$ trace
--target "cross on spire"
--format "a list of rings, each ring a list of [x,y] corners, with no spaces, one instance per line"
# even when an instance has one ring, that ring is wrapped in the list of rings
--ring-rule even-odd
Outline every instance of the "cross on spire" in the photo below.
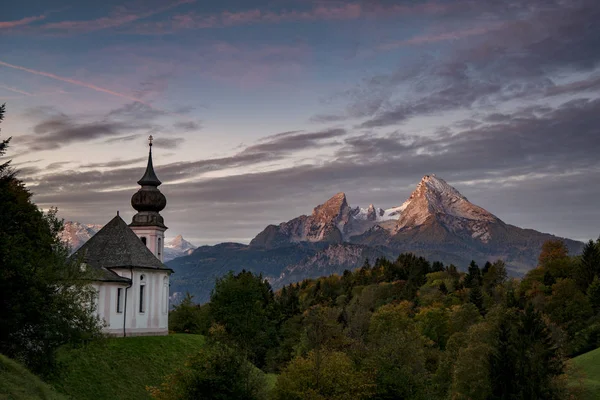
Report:
[[[151,146],[152,148],[153,143],[153,139],[154,140],[152,135],[151,134],[148,138],[150,148]]]

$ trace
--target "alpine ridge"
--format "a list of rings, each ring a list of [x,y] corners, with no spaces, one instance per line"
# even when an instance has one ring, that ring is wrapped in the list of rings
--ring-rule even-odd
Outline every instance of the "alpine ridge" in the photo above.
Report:
[[[66,221],[64,224],[64,228],[60,235],[62,241],[66,243],[69,246],[71,254],[77,250],[104,226],[103,225],[91,224],[85,224],[75,221]],[[178,236],[164,244],[164,260],[169,261],[178,257],[190,254],[196,247],[182,237],[182,235],[178,235]]]
[[[167,264],[177,272],[172,282],[173,291],[182,293],[189,291],[196,296],[198,301],[207,301],[215,279],[230,270],[237,272],[244,269],[263,274],[275,287],[309,278],[337,273],[360,266],[365,260],[380,257],[394,258],[404,251],[465,269],[472,259],[481,265],[487,261],[504,260],[511,275],[520,275],[535,266],[542,244],[549,239],[561,239],[552,235],[510,225],[478,205],[472,203],[456,189],[435,174],[423,177],[409,197],[399,206],[383,209],[371,204],[367,208],[350,206],[345,193],[339,192],[322,204],[315,207],[310,215],[303,215],[277,225],[269,225],[247,245],[234,243],[200,247],[191,254],[171,261]],[[572,254],[580,253],[583,243],[562,238]]]

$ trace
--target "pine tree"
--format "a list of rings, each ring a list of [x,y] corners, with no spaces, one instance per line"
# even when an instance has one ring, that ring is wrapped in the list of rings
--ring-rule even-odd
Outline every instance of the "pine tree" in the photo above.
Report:
[[[477,286],[481,286],[482,280],[481,272],[478,266],[474,260],[472,260],[468,268],[468,271],[464,281],[465,287],[469,287],[469,288]]]
[[[594,311],[599,312],[600,310],[600,279],[597,275],[589,286],[587,290],[587,295],[594,310]]]
[[[469,302],[474,304],[479,310],[483,315],[484,311],[483,300],[483,295],[480,286],[474,286],[470,289],[469,296]]]
[[[12,171],[10,167],[10,160],[0,164],[0,178],[9,178],[13,176]],[[0,157],[4,155],[8,147],[11,137],[4,140],[0,140]],[[0,123],[4,120],[5,107],[5,103],[0,106]]]
[[[576,280],[581,290],[586,291],[588,287],[594,279],[594,277],[600,275],[600,250],[594,241],[590,240],[584,247],[579,265],[576,272]]]

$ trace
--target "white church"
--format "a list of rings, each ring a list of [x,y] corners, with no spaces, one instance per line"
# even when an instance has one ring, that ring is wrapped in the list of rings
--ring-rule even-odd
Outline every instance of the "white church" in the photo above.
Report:
[[[166,206],[166,198],[158,188],[161,183],[154,171],[152,160],[152,135],[149,139],[149,156],[146,170],[142,178],[137,182],[141,187],[132,197],[131,204],[137,212],[133,217],[132,223],[128,225],[118,214],[70,257],[81,263],[82,268],[91,269],[95,274],[93,285],[97,292],[96,304],[99,317],[104,320],[106,333],[115,336],[168,335],[169,294],[169,278],[173,271],[163,264],[164,242],[164,233],[167,228],[160,213]]]

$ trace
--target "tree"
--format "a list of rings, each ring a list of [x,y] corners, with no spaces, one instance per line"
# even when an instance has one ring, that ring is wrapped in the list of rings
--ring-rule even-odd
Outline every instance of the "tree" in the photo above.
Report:
[[[210,312],[210,304],[206,304],[201,306],[193,303],[193,296],[188,292],[180,304],[175,307],[169,314],[169,327],[173,332],[200,334],[206,334],[211,325]]]
[[[211,341],[196,354],[188,358],[184,367],[167,377],[160,387],[153,387],[147,388],[153,398],[161,400],[193,400],[197,399],[216,400],[263,400],[267,399],[266,380],[264,374],[245,359],[235,350],[221,343]]]
[[[475,305],[482,314],[483,314],[484,310],[483,299],[483,295],[480,287],[479,286],[475,286],[470,289],[469,294],[469,302]]]
[[[597,275],[589,286],[587,290],[587,294],[589,301],[595,312],[600,312],[600,279]]]
[[[291,361],[278,378],[272,393],[273,400],[331,400],[370,399],[373,392],[374,386],[369,375],[358,370],[347,355],[341,352],[325,352],[318,358],[315,352],[311,352],[305,357],[298,357]]]
[[[231,272],[218,280],[211,294],[210,311],[211,316],[214,321],[224,326],[227,332],[237,344],[241,350],[247,354],[250,360],[259,367],[265,365],[267,349],[277,346],[277,333],[276,328],[279,318],[272,290],[267,281],[263,279],[262,275],[255,275],[245,270],[236,275]]]
[[[591,239],[584,247],[579,264],[576,270],[576,280],[581,290],[585,292],[594,279],[596,277],[600,275],[600,249]]]
[[[491,293],[492,289],[498,285],[504,283],[507,278],[507,272],[505,263],[502,260],[498,260],[492,264],[486,263],[487,268],[487,272],[483,275],[483,285],[487,293]]]
[[[0,178],[13,176],[10,168],[10,160],[0,164]],[[7,139],[0,141],[0,157],[4,155],[8,147],[11,137]],[[0,123],[4,120],[5,107],[5,103],[0,106]]]
[[[564,367],[563,358],[561,352],[541,314],[530,304],[524,311],[509,309],[502,315],[498,330],[498,334],[490,361],[490,375],[495,378],[491,380],[492,392],[491,399],[498,400],[521,399],[551,399],[558,398],[555,379],[563,373]]]
[[[557,239],[555,240],[548,240],[543,243],[541,251],[538,260],[538,265],[542,267],[547,267],[549,263],[553,261],[560,260],[568,257],[568,249],[565,244],[563,240]]]
[[[419,331],[415,323],[410,317],[411,304],[406,301],[396,305],[390,304],[381,307],[372,315],[368,343],[369,353],[365,364],[375,371],[376,393],[374,399],[424,399],[428,398],[427,376],[425,346],[427,340]]]
[[[80,342],[100,335],[99,321],[94,315],[94,302],[84,300],[93,298],[95,291],[89,285],[90,273],[82,272],[77,262],[67,262],[68,249],[60,240],[59,233],[62,229],[62,221],[57,219],[55,208],[46,214],[39,210],[31,200],[31,194],[10,170],[8,161],[0,164],[0,353],[20,360],[37,373],[48,373],[54,366],[56,349],[63,344]],[[4,154],[7,148],[8,139],[0,142],[0,153]],[[4,105],[0,109],[0,117],[4,112]]]
[[[472,260],[468,268],[467,276],[465,276],[464,283],[465,287],[471,288],[477,286],[481,286],[482,280],[481,272],[478,266],[474,260]]]

